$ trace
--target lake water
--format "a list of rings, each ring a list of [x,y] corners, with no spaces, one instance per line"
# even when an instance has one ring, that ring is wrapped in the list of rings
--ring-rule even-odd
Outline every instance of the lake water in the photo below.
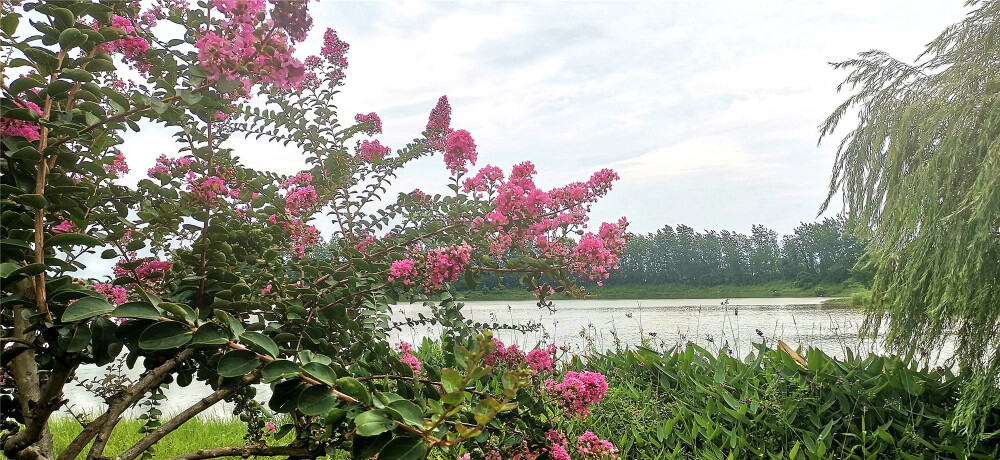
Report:
[[[509,324],[537,324],[537,329],[527,333],[499,330],[494,334],[507,344],[516,343],[521,349],[531,349],[538,343],[553,343],[579,351],[590,349],[602,350],[615,347],[616,340],[623,344],[639,344],[643,337],[651,347],[665,350],[692,341],[713,351],[728,350],[741,357],[752,350],[751,342],[782,340],[794,348],[813,346],[835,356],[844,356],[845,348],[864,351],[872,350],[871,340],[860,340],[857,335],[864,316],[860,310],[844,307],[827,307],[820,304],[828,298],[744,298],[737,299],[707,299],[631,300],[557,300],[553,310],[537,307],[535,301],[487,301],[467,302],[463,310],[465,316],[479,322]],[[165,390],[166,398],[160,409],[169,414],[179,412],[210,392],[208,387],[196,383],[186,388],[172,386]],[[74,411],[99,412],[104,403],[75,384],[68,384],[66,397],[75,403]],[[393,339],[417,344],[425,337],[439,337],[440,327],[421,326],[392,332]],[[419,304],[403,304],[394,306],[394,319],[400,321],[421,313],[429,317],[430,309]],[[90,367],[80,369],[79,376],[84,379],[102,376],[105,372],[102,368]],[[231,413],[232,406],[220,404],[205,413],[213,417]],[[258,385],[258,400],[267,400],[270,392],[267,385]]]

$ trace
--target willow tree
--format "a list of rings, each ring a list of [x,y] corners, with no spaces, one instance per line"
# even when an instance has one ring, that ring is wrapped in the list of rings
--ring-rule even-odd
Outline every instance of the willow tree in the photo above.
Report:
[[[876,273],[865,329],[868,334],[884,334],[884,340],[895,352],[934,357],[954,347],[953,358],[964,378],[963,389],[952,427],[973,436],[1000,438],[1000,432],[986,433],[985,408],[1000,406],[1000,196],[1000,1],[971,0],[965,5],[972,9],[965,19],[945,29],[912,64],[900,61],[879,50],[860,53],[858,58],[832,64],[837,69],[850,69],[850,74],[838,88],[852,93],[821,126],[820,141],[833,133],[845,116],[857,119],[857,124],[839,144],[828,197],[821,211],[839,194],[862,237],[869,241],[868,252]]]

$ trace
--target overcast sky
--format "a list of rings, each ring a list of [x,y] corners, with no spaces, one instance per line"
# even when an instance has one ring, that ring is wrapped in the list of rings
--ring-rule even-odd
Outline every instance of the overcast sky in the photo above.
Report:
[[[479,165],[494,164],[509,172],[510,165],[530,159],[541,171],[536,183],[547,188],[588,178],[593,171],[610,166],[623,177],[594,211],[595,222],[629,217],[632,231],[643,233],[681,223],[700,229],[748,231],[757,222],[786,235],[801,221],[812,221],[826,193],[837,137],[817,147],[818,125],[846,95],[835,92],[846,72],[833,70],[827,63],[847,59],[866,49],[880,49],[910,61],[943,29],[965,15],[962,0],[905,1],[753,2],[433,2],[345,2],[325,0],[310,5],[315,25],[308,40],[296,48],[300,57],[316,53],[328,26],[349,44],[347,79],[339,105],[342,119],[349,120],[356,113],[378,112],[383,121],[382,142],[397,149],[420,134],[438,97],[447,94],[453,107],[453,128],[469,130],[478,145]],[[283,173],[296,173],[304,163],[272,146],[248,141],[231,143],[249,164]],[[394,190],[445,191],[443,161],[440,156],[420,161],[402,175]],[[145,173],[147,160],[135,158],[132,171]]]

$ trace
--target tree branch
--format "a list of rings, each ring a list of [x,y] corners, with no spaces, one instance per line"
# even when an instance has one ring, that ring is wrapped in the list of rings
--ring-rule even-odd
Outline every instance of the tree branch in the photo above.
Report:
[[[107,411],[99,417],[87,425],[85,429],[60,453],[56,460],[74,460],[83,449],[105,426],[110,424],[111,429],[117,424],[122,413],[141,399],[150,388],[162,381],[165,376],[174,368],[194,353],[194,349],[185,349],[173,358],[162,364],[137,382],[127,390],[126,394],[110,403]]]
[[[250,456],[278,456],[301,457],[311,457],[312,455],[305,447],[291,446],[255,446],[252,445],[248,446],[231,446],[200,450],[173,457],[167,460],[195,460],[231,456],[247,457]]]
[[[239,383],[232,387],[217,390],[170,419],[168,422],[158,427],[120,455],[114,460],[132,460],[140,455],[161,439],[198,414],[247,385],[254,383],[260,378],[260,371],[258,370],[240,379]]]

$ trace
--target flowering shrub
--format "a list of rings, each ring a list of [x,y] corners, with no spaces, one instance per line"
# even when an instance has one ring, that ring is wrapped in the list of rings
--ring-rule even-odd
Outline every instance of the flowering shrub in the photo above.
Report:
[[[395,150],[370,137],[383,132],[378,114],[357,114],[351,127],[338,124],[334,99],[346,76],[348,44],[327,29],[319,54],[300,59],[293,54],[312,26],[305,1],[217,0],[190,6],[182,0],[159,0],[144,11],[139,3],[39,2],[7,7],[0,22],[0,43],[14,57],[5,63],[5,75],[20,75],[3,86],[2,109],[2,301],[3,380],[0,446],[7,458],[105,458],[109,436],[126,411],[147,408],[151,422],[161,385],[208,384],[214,393],[146,432],[115,459],[132,460],[149,453],[163,436],[221,400],[235,401],[235,415],[248,424],[247,444],[196,451],[185,458],[244,456],[316,457],[346,451],[356,458],[423,458],[432,452],[452,458],[533,458],[596,452],[593,441],[584,453],[563,438],[555,445],[545,434],[559,428],[562,409],[578,415],[600,400],[594,375],[567,373],[560,384],[541,381],[558,375],[554,347],[528,352],[494,341],[484,326],[464,318],[450,287],[461,275],[469,285],[489,274],[520,274],[523,288],[547,296],[578,291],[573,278],[604,279],[624,249],[626,221],[602,226],[597,234],[586,232],[589,206],[609,191],[615,173],[601,170],[588,181],[544,191],[533,185],[534,166],[522,162],[509,176],[490,166],[465,179],[480,154],[470,132],[452,128],[448,99],[442,96],[431,112],[425,133]],[[116,363],[142,368],[140,377],[106,398],[106,407],[56,457],[46,423],[63,402],[65,385],[81,366]],[[388,339],[392,310],[398,302],[424,302],[435,314],[408,321],[443,325],[443,363],[420,361],[409,344],[394,350]],[[286,145],[303,153],[307,168],[287,178],[244,166],[225,141],[237,134]],[[115,183],[129,169],[126,156],[148,154],[121,150],[124,137],[144,122],[167,128],[184,147],[162,154],[134,188]],[[454,194],[431,196],[418,191],[387,198],[385,188],[409,161],[440,153]],[[269,383],[272,393],[264,404],[254,399],[254,383]],[[328,218],[336,230],[322,236],[315,223]],[[98,256],[114,267],[104,274]]]

